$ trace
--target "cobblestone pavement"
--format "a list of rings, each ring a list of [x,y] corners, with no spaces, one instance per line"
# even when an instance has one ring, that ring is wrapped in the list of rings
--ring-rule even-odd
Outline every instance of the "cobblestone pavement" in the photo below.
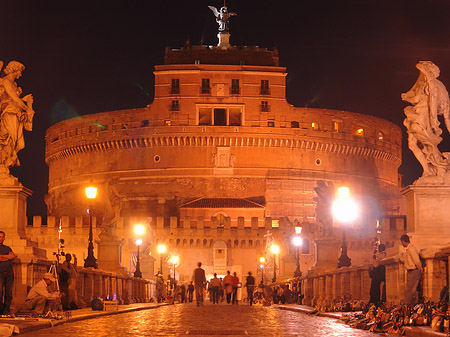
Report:
[[[209,336],[228,335],[241,336],[245,335],[262,336],[303,336],[308,337],[319,336],[373,337],[377,334],[351,328],[332,318],[312,316],[296,312],[281,310],[274,307],[269,307],[241,305],[233,306],[224,304],[214,305],[209,303],[200,307],[190,303],[166,306],[155,309],[115,315],[86,320],[22,334],[19,336],[56,336],[60,337],[85,336],[107,337],[148,336]]]

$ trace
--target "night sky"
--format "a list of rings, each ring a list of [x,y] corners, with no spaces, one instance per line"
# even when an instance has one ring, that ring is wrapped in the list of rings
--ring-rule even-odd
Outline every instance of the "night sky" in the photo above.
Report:
[[[162,64],[165,46],[181,47],[188,37],[192,44],[217,45],[217,25],[208,5],[222,7],[222,0],[72,1],[2,0],[0,4],[0,59],[6,63],[13,60],[21,61],[27,68],[18,82],[25,94],[34,94],[35,119],[34,130],[26,133],[26,148],[18,153],[22,166],[11,170],[22,184],[36,192],[28,201],[28,215],[45,215],[46,210],[43,198],[47,190],[48,170],[44,160],[45,132],[50,125],[70,117],[113,110],[144,107],[153,101],[154,65]],[[419,73],[414,64],[421,60],[432,60],[441,70],[440,80],[450,89],[450,0],[341,0],[275,1],[227,0],[227,7],[239,15],[230,19],[231,44],[278,48],[280,56],[280,65],[287,67],[287,100],[295,106],[340,109],[382,117],[402,127],[404,102],[400,100],[400,94],[411,89]],[[404,183],[409,184],[421,175],[421,167],[408,148],[404,131],[403,144],[403,163],[399,171],[404,175]],[[450,151],[450,142],[441,145],[441,151]],[[444,137],[450,138],[446,131]]]

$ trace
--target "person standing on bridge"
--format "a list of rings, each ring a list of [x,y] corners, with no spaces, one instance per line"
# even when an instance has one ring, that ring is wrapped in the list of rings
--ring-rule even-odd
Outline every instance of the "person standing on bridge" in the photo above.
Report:
[[[232,278],[232,302],[233,306],[234,304],[236,305],[238,304],[237,293],[239,286],[239,279],[237,276],[236,272],[234,272]]]
[[[224,277],[223,282],[224,289],[226,297],[227,302],[229,305],[231,301],[232,289],[232,277],[229,270],[228,272],[227,270],[227,275]]]
[[[255,279],[252,275],[252,273],[250,270],[246,279],[247,294],[247,298],[249,301],[250,306],[252,306],[253,302],[253,294],[255,286]]]
[[[201,268],[202,263],[198,261],[198,268],[195,269],[192,278],[193,283],[194,281],[195,288],[195,292],[196,296],[197,306],[203,305],[204,304],[203,295],[204,289],[206,282],[206,278],[204,269]]]

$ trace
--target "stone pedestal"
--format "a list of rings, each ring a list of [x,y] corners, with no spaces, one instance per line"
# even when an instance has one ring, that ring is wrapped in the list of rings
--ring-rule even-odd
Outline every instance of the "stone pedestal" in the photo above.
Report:
[[[335,269],[337,268],[338,258],[340,250],[341,241],[331,237],[325,237],[321,238],[314,239],[315,247],[315,264],[313,268],[315,270],[321,271],[319,270]]]
[[[438,248],[450,245],[450,217],[448,212],[450,204],[450,186],[430,185],[409,185],[401,191],[406,197],[407,219],[407,232],[412,234],[412,241],[418,249],[431,248]]]
[[[115,272],[121,274],[127,274],[125,268],[121,266],[120,261],[121,253],[121,249],[123,241],[116,236],[112,234],[99,234],[99,240],[96,241],[98,245],[98,255],[97,260],[99,269],[107,271]]]
[[[227,32],[219,32],[217,36],[218,36],[219,42],[218,46],[223,48],[227,48],[230,47],[229,38],[230,40],[230,34]]]
[[[12,311],[22,307],[27,293],[27,287],[33,285],[32,281],[38,278],[47,271],[50,263],[46,257],[46,251],[38,248],[38,244],[27,239],[25,229],[27,222],[26,211],[27,203],[27,199],[32,193],[32,191],[24,187],[11,177],[11,184],[5,185],[0,185],[0,230],[5,231],[6,239],[4,244],[12,248],[17,257],[13,262],[13,267],[15,278],[13,292]],[[5,183],[5,178],[1,182]]]

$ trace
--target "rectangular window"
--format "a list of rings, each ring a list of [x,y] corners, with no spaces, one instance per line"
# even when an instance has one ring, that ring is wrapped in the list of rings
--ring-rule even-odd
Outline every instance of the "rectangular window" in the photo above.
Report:
[[[262,95],[268,95],[270,94],[269,85],[269,81],[267,80],[261,80],[260,93]]]
[[[201,95],[202,94],[210,94],[211,92],[210,83],[210,79],[202,79]]]
[[[261,101],[260,110],[262,112],[270,112],[270,108],[269,103],[268,101]]]
[[[172,79],[171,83],[170,94],[178,94],[180,93],[179,80],[180,79]]]
[[[315,130],[319,130],[319,124],[316,122],[312,122],[311,125],[312,129]]]
[[[291,128],[299,128],[299,122],[297,121],[291,121]]]
[[[232,79],[231,92],[232,95],[236,95],[240,94],[239,79]]]
[[[275,127],[275,121],[273,120],[268,120],[268,127]]]
[[[242,113],[241,108],[230,108],[229,111],[229,125],[234,126],[241,126],[242,124]]]
[[[212,125],[212,113],[211,108],[199,108],[199,125]]]
[[[227,119],[226,110],[221,108],[217,108],[215,109],[214,110],[214,125],[219,126],[226,126],[227,124]]]
[[[341,123],[337,121],[334,121],[333,124],[333,131],[336,132],[340,132],[341,130],[341,125],[340,125]]]
[[[170,107],[170,110],[173,111],[180,111],[179,100],[172,100]]]
[[[171,120],[165,120],[164,123],[166,126],[171,126]]]

